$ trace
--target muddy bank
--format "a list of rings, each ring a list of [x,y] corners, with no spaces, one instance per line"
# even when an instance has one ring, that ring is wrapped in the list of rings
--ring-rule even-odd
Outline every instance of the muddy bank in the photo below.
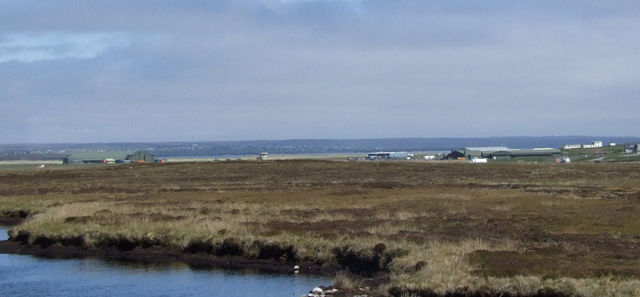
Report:
[[[219,243],[198,240],[192,241],[181,250],[159,245],[155,242],[140,241],[123,238],[111,238],[102,242],[97,246],[88,246],[83,236],[59,237],[36,236],[20,230],[14,237],[0,243],[0,253],[33,255],[38,257],[67,259],[80,258],[95,258],[135,262],[156,263],[182,262],[194,269],[218,268],[235,269],[249,269],[266,273],[292,274],[297,273],[332,277],[339,273],[346,273],[358,285],[354,288],[340,288],[328,296],[342,297],[365,296],[373,297],[386,296],[400,297],[404,296],[427,297],[567,297],[570,296],[550,289],[542,289],[531,295],[515,294],[503,291],[495,291],[489,288],[484,292],[461,289],[443,294],[427,290],[414,290],[398,287],[389,287],[390,279],[388,264],[396,257],[404,255],[403,250],[388,250],[385,244],[380,243],[370,249],[358,250],[348,246],[333,249],[336,263],[329,263],[307,258],[299,258],[294,247],[289,245],[283,245],[256,240],[250,245],[260,252],[253,254],[247,252],[247,246],[243,245],[237,239],[229,238]],[[319,286],[325,291],[332,290],[332,286]]]
[[[295,273],[296,269],[292,263],[273,260],[249,259],[239,256],[217,256],[199,252],[195,253],[179,252],[159,247],[151,247],[145,248],[137,247],[127,251],[120,250],[116,247],[104,248],[87,248],[73,245],[65,246],[56,243],[46,246],[29,244],[14,240],[0,241],[0,253],[33,255],[38,257],[67,259],[74,258],[86,258],[90,257],[106,259],[153,263],[182,262],[195,269],[215,268],[242,269],[250,269],[270,273]],[[496,296],[507,297],[568,297],[567,295],[551,290],[543,289],[532,295],[522,295],[505,292],[493,292],[489,291],[481,292],[460,290],[443,294],[438,294],[428,290],[414,291],[396,287],[392,287],[387,293],[394,297],[408,296],[433,297],[492,297]],[[341,297],[364,296],[382,296],[377,287],[389,283],[388,274],[379,273],[371,277],[362,277],[356,280],[361,284],[358,288],[344,290],[340,289],[330,296]],[[344,271],[345,267],[337,266],[322,266],[309,261],[296,263],[299,268],[299,273],[326,276],[334,276],[337,272]],[[332,288],[322,286],[323,289]]]
[[[0,226],[15,226],[25,221],[28,215],[26,212],[21,212],[16,215],[17,214],[1,215],[0,216]]]
[[[212,262],[216,265],[232,262],[254,262],[260,265],[273,266],[273,271],[281,271],[283,266],[287,271],[296,266],[302,266],[298,270],[303,273],[324,274],[345,270],[363,277],[373,277],[390,271],[389,265],[394,258],[405,255],[409,252],[401,249],[389,249],[383,242],[369,248],[359,248],[349,245],[334,247],[331,251],[333,258],[323,259],[309,255],[303,256],[294,245],[283,242],[274,242],[262,239],[245,240],[234,237],[216,240],[209,238],[193,238],[183,247],[176,247],[167,242],[167,238],[159,238],[152,235],[137,237],[130,237],[117,234],[113,236],[109,234],[90,239],[87,235],[54,235],[32,234],[27,231],[11,231],[9,239],[12,243],[6,243],[5,253],[25,253],[46,256],[64,255],[70,252],[72,256],[79,256],[83,254],[112,257],[129,258],[144,260],[167,259],[188,262]]]
[[[324,266],[311,262],[297,262],[294,266],[292,263],[273,260],[250,259],[240,256],[217,256],[200,252],[193,253],[187,252],[179,252],[165,248],[157,247],[150,247],[146,248],[138,247],[125,251],[116,247],[104,248],[88,248],[74,245],[64,246],[57,243],[43,246],[25,243],[11,239],[4,241],[0,241],[0,253],[28,255],[45,258],[64,259],[93,258],[135,262],[154,263],[180,262],[188,265],[193,269],[223,268],[228,269],[248,269],[265,273],[292,274],[296,273],[332,277],[343,268],[337,266]],[[388,282],[388,275],[379,274],[375,277],[358,279],[364,287],[346,290],[338,288],[328,296],[341,297],[358,296],[364,294],[371,296],[377,296],[374,291],[377,286]],[[317,284],[327,292],[332,286]]]
[[[249,259],[237,256],[214,256],[204,253],[186,253],[173,251],[165,248],[157,247],[142,248],[138,247],[127,251],[123,251],[115,247],[109,248],[86,248],[78,246],[63,246],[56,243],[46,247],[39,245],[32,245],[12,240],[0,241],[0,253],[33,255],[38,257],[53,258],[84,258],[91,257],[109,259],[155,263],[172,262],[183,262],[195,268],[217,267],[235,269],[252,269],[272,273],[294,273],[293,264],[271,260]],[[300,273],[327,276],[333,276],[338,269],[334,267],[324,267],[308,262],[302,262],[297,264],[300,268]]]

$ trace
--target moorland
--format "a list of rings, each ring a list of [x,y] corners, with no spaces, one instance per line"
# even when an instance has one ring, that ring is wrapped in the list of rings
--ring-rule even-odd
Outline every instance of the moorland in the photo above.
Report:
[[[335,273],[336,285],[347,290],[367,286],[369,296],[609,296],[640,296],[640,167],[637,163],[561,164],[506,163],[496,164],[471,164],[464,162],[365,162],[285,160],[111,165],[87,167],[65,167],[0,171],[0,212],[3,220],[14,224],[9,231],[12,245],[4,244],[3,252],[26,252],[66,250],[106,251],[137,255],[192,255],[200,261],[211,261],[239,259],[281,267],[302,266],[302,273]]]

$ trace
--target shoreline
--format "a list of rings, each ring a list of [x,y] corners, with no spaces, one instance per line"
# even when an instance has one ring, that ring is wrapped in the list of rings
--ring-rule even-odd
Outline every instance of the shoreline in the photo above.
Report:
[[[59,258],[63,259],[76,258],[94,258],[131,261],[137,261],[151,263],[157,263],[180,262],[199,267],[215,267],[233,269],[254,269],[262,272],[273,273],[295,273],[294,265],[300,266],[299,273],[321,276],[334,276],[340,269],[336,267],[323,267],[311,262],[287,263],[274,260],[249,259],[241,256],[216,256],[201,252],[192,253],[184,251],[177,251],[166,248],[155,246],[143,248],[139,246],[125,252],[115,247],[102,248],[94,247],[89,248],[76,245],[63,245],[59,243],[53,243],[47,246],[26,243],[10,237],[6,240],[0,240],[0,253],[8,254],[29,255],[46,258]],[[27,218],[16,216],[0,216],[0,226],[10,228],[23,222]]]
[[[237,256],[214,256],[204,253],[177,252],[158,247],[143,248],[139,247],[129,251],[122,251],[114,247],[108,248],[87,248],[76,246],[63,246],[59,244],[54,244],[47,247],[27,244],[15,240],[9,239],[0,242],[0,254],[30,255],[36,257],[55,259],[77,259],[94,258],[98,259],[150,263],[183,263],[195,269],[222,269],[241,270],[245,269],[263,273],[293,274],[297,273],[292,264],[269,260],[249,259]],[[570,296],[553,290],[542,289],[531,295],[512,294],[508,292],[483,292],[458,290],[444,294],[439,294],[429,290],[409,290],[396,287],[389,287],[388,296],[398,297],[407,296],[434,297],[503,297],[507,296],[516,297],[568,297]],[[328,296],[341,297],[368,296],[368,297],[381,296],[376,287],[389,284],[388,274],[383,273],[370,278],[356,280],[362,285],[352,289],[337,289]],[[329,277],[344,271],[342,267],[322,267],[310,262],[294,264],[300,267],[299,274]],[[335,288],[333,284],[319,285],[315,289],[320,288],[325,291]],[[326,296],[322,294],[314,294],[311,288],[308,294],[302,296]]]
[[[171,263],[183,263],[194,269],[211,269],[252,270],[259,273],[300,274],[329,277],[334,277],[340,273],[348,270],[344,267],[337,266],[323,267],[310,261],[290,263],[273,260],[250,259],[240,256],[217,256],[201,252],[193,253],[182,251],[177,251],[155,246],[144,248],[140,246],[128,251],[121,250],[116,247],[94,247],[90,248],[74,245],[63,245],[59,243],[54,243],[46,246],[21,242],[17,239],[10,238],[0,242],[0,254],[27,255],[50,259],[81,259],[90,258],[131,262],[166,264]],[[483,292],[458,290],[444,294],[439,294],[429,290],[417,290],[403,289],[396,287],[388,287],[387,296],[398,297],[406,296],[429,297],[491,297],[495,296],[530,297],[566,297],[570,296],[560,292],[542,289],[534,294],[528,295],[512,294],[508,292]],[[369,278],[358,275],[352,275],[359,285],[355,288],[334,290],[329,296],[340,297],[369,296],[367,297],[384,296],[379,293],[378,288],[389,284],[389,273],[379,273]],[[319,288],[327,292],[335,288],[334,284],[317,285],[314,290]],[[302,295],[318,297],[326,295],[316,293],[310,288],[309,294]],[[0,217],[4,221],[13,221]],[[299,270],[294,269],[294,266],[299,266]],[[14,226],[5,224],[6,227]]]
[[[59,243],[54,243],[45,247],[41,245],[25,243],[15,239],[9,238],[5,240],[0,240],[0,254],[26,255],[48,259],[94,259],[155,264],[184,263],[193,269],[213,269],[246,270],[269,274],[297,274],[324,277],[334,277],[345,269],[335,266],[325,267],[312,262],[302,262],[290,263],[273,260],[250,259],[240,256],[217,256],[201,252],[193,253],[182,251],[177,251],[161,247],[138,247],[124,252],[116,247],[100,248],[90,248],[73,245],[63,245]],[[344,289],[336,290],[333,283],[317,285],[314,289],[320,288],[330,296],[337,297],[364,296],[376,296],[370,286],[383,284],[388,275],[379,275],[371,279],[358,279],[363,284],[367,284],[366,288]],[[0,226],[11,227],[23,222],[26,218],[0,216]],[[312,294],[313,290],[309,287],[309,293],[302,296],[326,296],[318,294]]]
[[[26,218],[25,217],[13,216],[0,216],[0,226],[4,226],[11,227],[17,225],[18,225],[23,222]]]
[[[205,267],[231,269],[250,269],[268,273],[283,273],[290,274],[296,272],[292,265],[271,260],[248,259],[243,257],[229,256],[218,257],[203,253],[187,253],[171,251],[160,247],[138,248],[128,251],[122,251],[116,248],[87,248],[75,246],[64,246],[56,244],[46,247],[26,244],[12,239],[0,241],[0,253],[8,254],[29,255],[45,258],[63,259],[80,258],[92,258],[131,261],[150,263],[160,263],[179,262],[199,268]],[[337,269],[321,267],[312,263],[298,263],[300,273],[321,276],[332,276]]]
[[[211,269],[250,270],[258,273],[277,274],[297,274],[327,277],[335,277],[337,273],[344,271],[339,267],[324,267],[311,262],[287,263],[273,260],[250,259],[240,256],[216,256],[201,252],[194,253],[172,250],[160,247],[150,247],[144,248],[139,246],[129,251],[122,251],[116,247],[102,248],[93,248],[55,243],[45,247],[41,245],[25,243],[10,237],[5,240],[0,240],[0,254],[25,255],[48,259],[87,259],[91,258],[103,260],[109,260],[155,264],[183,263],[194,269]],[[336,290],[332,282],[328,284],[320,284],[313,289],[320,288],[334,297],[344,297],[355,296],[359,293],[368,293],[362,289],[350,290]],[[26,217],[0,215],[0,226],[10,228],[18,225],[25,221]],[[313,292],[311,287],[309,293]]]

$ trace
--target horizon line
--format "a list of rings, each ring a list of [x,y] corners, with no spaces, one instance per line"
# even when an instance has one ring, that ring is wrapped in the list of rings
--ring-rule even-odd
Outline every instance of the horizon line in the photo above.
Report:
[[[584,138],[588,137],[597,138],[640,138],[640,136],[613,136],[602,135],[598,136],[588,135],[556,135],[534,136],[516,135],[514,136],[473,136],[451,137],[387,137],[355,138],[293,138],[271,139],[255,139],[233,140],[186,140],[148,141],[109,141],[87,142],[27,142],[5,143],[0,143],[1,146],[10,145],[74,145],[97,144],[146,144],[169,143],[209,143],[240,142],[270,142],[293,141],[355,141],[378,140],[393,140],[408,139],[419,140],[442,139],[481,139],[504,138],[562,138],[579,137]]]

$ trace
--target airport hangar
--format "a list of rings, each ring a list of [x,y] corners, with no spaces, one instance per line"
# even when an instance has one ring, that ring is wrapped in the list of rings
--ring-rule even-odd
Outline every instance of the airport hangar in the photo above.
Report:
[[[471,160],[475,158],[480,159],[482,158],[490,160],[501,161],[515,161],[520,160],[529,161],[556,162],[561,159],[562,155],[560,149],[550,148],[520,149],[513,149],[506,147],[468,147],[461,150],[454,150],[445,157],[448,159],[463,159]]]

